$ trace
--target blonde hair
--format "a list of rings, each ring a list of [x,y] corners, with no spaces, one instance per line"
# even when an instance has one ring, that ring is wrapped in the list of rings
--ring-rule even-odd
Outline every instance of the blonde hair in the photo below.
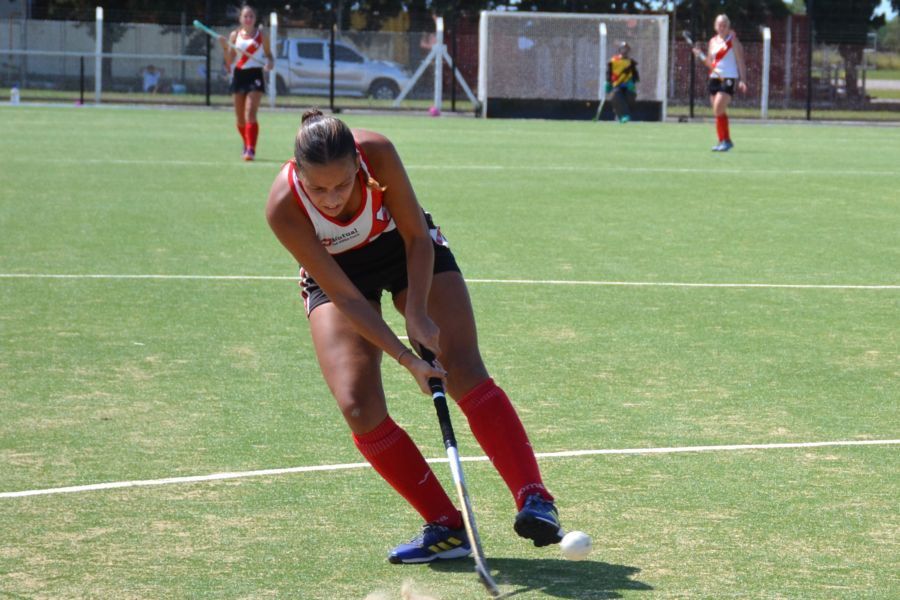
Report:
[[[731,23],[730,18],[725,14],[724,13],[717,15],[717,16],[714,22],[719,22],[717,21],[722,20],[729,28],[731,27]]]

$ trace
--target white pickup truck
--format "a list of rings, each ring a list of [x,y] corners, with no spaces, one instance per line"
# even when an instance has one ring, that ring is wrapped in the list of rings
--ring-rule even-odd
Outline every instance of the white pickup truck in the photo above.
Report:
[[[334,68],[335,94],[343,96],[371,97],[377,99],[393,100],[408,82],[410,75],[401,65],[393,62],[370,59],[353,47],[343,42],[335,42]],[[276,89],[278,93],[329,95],[331,61],[329,40],[312,38],[288,38],[278,42],[276,61]]]

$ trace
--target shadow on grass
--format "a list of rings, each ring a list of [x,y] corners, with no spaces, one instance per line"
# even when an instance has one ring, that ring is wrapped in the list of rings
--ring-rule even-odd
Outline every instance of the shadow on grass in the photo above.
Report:
[[[575,599],[612,599],[621,597],[620,590],[651,591],[653,587],[632,578],[640,572],[640,568],[588,560],[575,562],[558,559],[525,559],[488,557],[488,565],[505,599],[529,592],[541,592],[551,597]],[[471,560],[429,562],[429,567],[435,571],[456,573],[469,572],[475,577],[474,564]]]

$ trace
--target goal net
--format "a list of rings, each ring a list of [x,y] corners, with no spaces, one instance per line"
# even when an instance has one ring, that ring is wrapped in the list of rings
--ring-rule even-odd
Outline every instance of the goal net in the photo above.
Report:
[[[482,116],[492,117],[492,107],[518,101],[538,107],[543,102],[549,108],[564,103],[593,103],[594,109],[603,91],[607,68],[600,60],[608,60],[616,53],[619,43],[626,42],[631,46],[631,58],[637,61],[640,80],[637,86],[638,100],[659,102],[661,118],[665,118],[667,90],[668,15],[621,15],[483,11],[481,15],[479,34],[479,66],[478,95]],[[601,34],[604,29],[606,33],[604,41]]]

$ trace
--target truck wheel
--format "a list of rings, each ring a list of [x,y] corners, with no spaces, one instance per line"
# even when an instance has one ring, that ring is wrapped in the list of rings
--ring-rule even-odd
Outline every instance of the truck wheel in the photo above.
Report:
[[[389,80],[381,79],[372,83],[368,94],[374,99],[383,100],[393,100],[399,95],[399,88],[395,82]]]

